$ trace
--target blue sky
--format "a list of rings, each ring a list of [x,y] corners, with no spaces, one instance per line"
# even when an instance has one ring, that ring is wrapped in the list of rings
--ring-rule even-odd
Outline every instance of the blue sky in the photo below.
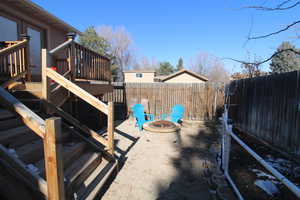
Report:
[[[299,8],[292,9],[287,12],[264,12],[245,9],[237,9],[244,5],[259,4],[264,0],[214,0],[209,1],[191,0],[153,0],[149,1],[133,0],[122,1],[122,0],[111,1],[91,0],[86,1],[48,0],[32,0],[36,3],[55,15],[82,31],[87,27],[91,25],[98,26],[102,25],[121,26],[125,27],[130,34],[134,42],[134,47],[137,51],[138,55],[150,58],[154,58],[159,61],[169,61],[175,66],[180,56],[184,58],[184,65],[188,65],[191,58],[199,52],[207,52],[221,58],[228,57],[245,60],[247,56],[247,51],[263,58],[270,56],[282,41],[290,41],[297,46],[300,46],[299,41],[295,38],[296,34],[294,29],[270,38],[251,41],[244,45],[252,23],[252,34],[262,34],[271,32],[283,27],[287,24],[299,19]],[[239,70],[239,64],[228,60],[223,60],[228,71],[231,72]]]

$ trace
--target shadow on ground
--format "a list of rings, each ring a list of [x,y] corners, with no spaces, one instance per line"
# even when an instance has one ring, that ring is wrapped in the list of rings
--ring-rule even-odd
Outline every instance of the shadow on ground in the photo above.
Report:
[[[135,146],[138,141],[139,141],[140,137],[138,137],[136,138],[116,128],[115,130],[115,134],[124,137],[129,140],[131,141],[131,143],[127,148],[126,150],[122,150],[122,149],[118,147],[119,140],[117,139],[114,140],[115,146],[115,150],[117,155],[118,165],[118,169],[116,170],[114,175],[112,175],[101,189],[101,190],[97,196],[96,199],[102,199],[103,196],[115,179],[117,175],[122,169],[126,162],[128,157],[127,156],[128,152]]]
[[[179,151],[179,156],[172,159],[172,165],[177,170],[177,174],[168,187],[164,187],[158,184],[158,196],[157,200],[187,200],[200,199],[205,200],[210,198],[209,187],[207,183],[211,170],[216,167],[216,153],[212,152],[212,146],[217,143],[219,135],[216,129],[216,124],[213,122],[205,122],[203,126],[198,128],[183,128],[177,135],[177,139],[174,143],[175,148]]]

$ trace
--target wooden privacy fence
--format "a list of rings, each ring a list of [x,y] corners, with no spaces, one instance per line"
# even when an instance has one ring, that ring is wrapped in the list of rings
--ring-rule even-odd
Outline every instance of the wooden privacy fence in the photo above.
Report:
[[[201,120],[212,119],[216,112],[217,108],[223,105],[223,89],[222,85],[197,83],[198,84],[169,83],[125,83],[127,84],[119,83],[113,83],[114,87],[114,91],[112,93],[108,93],[103,96],[103,101],[113,101],[120,104],[126,105],[129,112],[131,106],[137,103],[141,103],[142,99],[147,99],[149,102],[149,112],[153,114],[157,117],[164,113],[170,113],[173,106],[177,104],[182,104],[185,108],[185,114],[184,119],[195,120]]]
[[[300,155],[300,71],[285,73],[284,74],[261,77],[240,80],[231,82],[228,93],[229,95],[229,107],[230,117],[237,127],[276,147],[295,155]]]

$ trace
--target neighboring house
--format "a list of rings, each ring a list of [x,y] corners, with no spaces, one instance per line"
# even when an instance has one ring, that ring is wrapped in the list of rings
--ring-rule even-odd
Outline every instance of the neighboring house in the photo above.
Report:
[[[41,49],[43,48],[52,49],[65,41],[66,41],[66,33],[72,32],[80,34],[80,31],[58,18],[48,12],[39,6],[32,2],[28,0],[1,0],[0,5],[0,41],[14,41],[21,40],[21,34],[24,34],[30,36],[29,46],[30,62],[30,70],[32,75],[33,75],[32,79],[39,81],[41,80],[40,76],[41,72]],[[57,58],[62,58],[65,56],[62,54]]]
[[[170,83],[204,83],[208,81],[208,78],[202,75],[200,75],[198,74],[185,69],[183,69],[179,71],[172,74],[161,79],[161,82]]]
[[[128,70],[123,72],[124,74],[124,82],[137,82],[150,83],[154,82],[155,72],[154,70]]]

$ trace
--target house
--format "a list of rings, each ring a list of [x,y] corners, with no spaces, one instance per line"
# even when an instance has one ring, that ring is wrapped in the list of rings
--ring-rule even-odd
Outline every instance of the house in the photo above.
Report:
[[[204,83],[208,81],[208,78],[202,75],[200,75],[191,71],[184,69],[181,70],[176,72],[172,74],[162,78],[160,81],[166,83]]]
[[[16,41],[21,39],[22,35],[26,35],[30,37],[29,43],[30,65],[30,69],[32,77],[32,80],[41,80],[41,49],[46,48],[50,50],[54,48],[65,41],[66,41],[66,35],[71,32],[75,33],[80,34],[80,31],[58,18],[48,12],[42,8],[28,0],[25,1],[21,0],[2,0],[0,3],[0,41]]]
[[[81,34],[77,29],[51,14],[30,0],[1,0],[0,5],[0,155],[1,159],[0,164],[0,199],[73,199],[73,193],[80,199],[94,199],[101,187],[117,167],[117,161],[114,155],[114,102],[103,102],[99,98],[113,89],[111,82],[111,64],[110,59],[86,48],[75,41],[76,34]],[[106,123],[107,133],[101,135],[84,122],[94,120],[94,124]],[[13,155],[10,148],[14,148],[17,156]],[[83,107],[82,102],[89,106],[89,110]],[[89,120],[82,121],[81,115]],[[98,115],[99,120],[95,120]],[[91,116],[92,111],[95,115]]]
[[[124,74],[124,82],[127,83],[132,83],[136,82],[141,83],[150,83],[154,82],[155,75],[155,71],[153,70],[128,70],[123,72]]]

